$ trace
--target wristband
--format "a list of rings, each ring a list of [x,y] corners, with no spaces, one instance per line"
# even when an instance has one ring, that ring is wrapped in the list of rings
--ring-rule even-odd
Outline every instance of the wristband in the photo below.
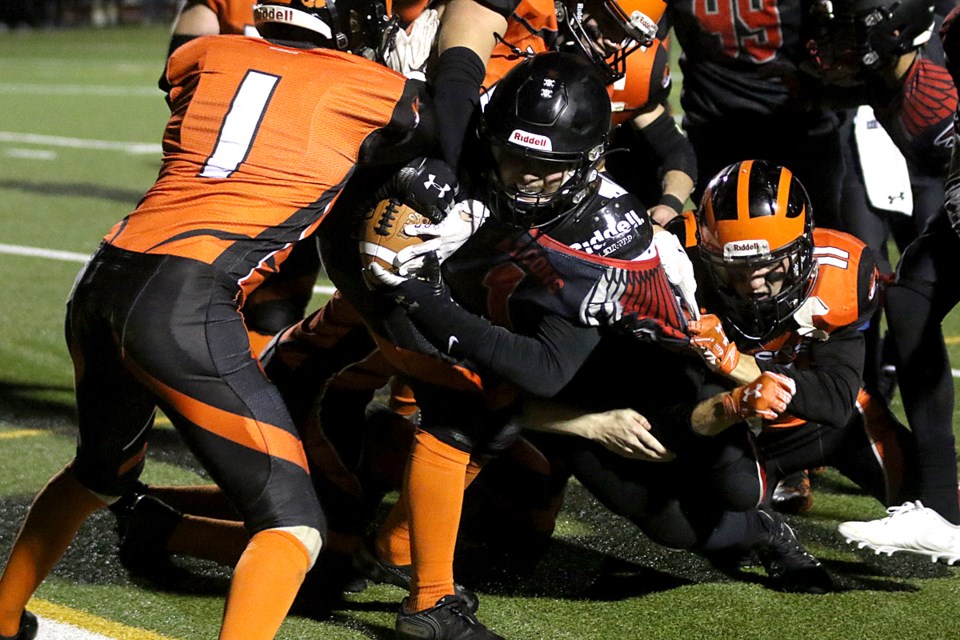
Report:
[[[684,202],[674,195],[665,193],[659,198],[658,205],[666,206],[674,210],[677,214],[681,214],[684,209]]]

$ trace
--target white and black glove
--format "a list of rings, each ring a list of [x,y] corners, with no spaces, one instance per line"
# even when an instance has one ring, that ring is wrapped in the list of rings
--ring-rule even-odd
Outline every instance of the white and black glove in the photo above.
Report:
[[[664,230],[659,230],[654,233],[653,240],[660,258],[663,268],[668,280],[678,295],[681,303],[694,320],[698,319],[700,315],[695,295],[697,288],[693,266],[686,251],[674,234]]]

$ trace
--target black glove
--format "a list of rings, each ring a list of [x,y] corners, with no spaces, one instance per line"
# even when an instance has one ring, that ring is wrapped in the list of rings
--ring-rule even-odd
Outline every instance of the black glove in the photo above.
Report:
[[[381,189],[383,197],[377,199],[394,198],[429,218],[434,223],[438,223],[444,219],[450,208],[454,205],[459,186],[455,170],[442,159],[420,157],[413,160],[396,172]]]

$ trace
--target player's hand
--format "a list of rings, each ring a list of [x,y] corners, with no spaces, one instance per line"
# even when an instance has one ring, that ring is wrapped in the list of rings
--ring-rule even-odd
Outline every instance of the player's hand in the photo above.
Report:
[[[695,296],[697,285],[694,275],[694,268],[686,251],[674,234],[664,230],[656,230],[653,236],[653,241],[668,280],[677,294],[681,302],[692,318],[697,319],[699,315],[699,309]]]
[[[775,420],[786,410],[796,391],[796,383],[792,378],[775,372],[765,372],[752,382],[734,389],[723,396],[723,407],[727,416],[742,419],[760,418],[766,420]]]
[[[735,343],[729,340],[724,331],[722,323],[719,317],[713,314],[706,314],[701,316],[699,320],[693,320],[688,323],[687,330],[688,334],[691,338],[691,343],[710,369],[729,376],[736,368],[740,360],[740,354]]]
[[[589,430],[590,438],[614,453],[629,458],[653,462],[667,462],[674,459],[675,455],[665,447],[650,433],[651,425],[643,415],[631,409],[618,409],[595,414],[591,418],[592,425]]]
[[[399,170],[384,186],[385,195],[395,197],[403,204],[407,205],[436,223],[441,222],[454,205],[459,188],[457,177],[454,169],[444,161],[436,158],[421,157],[413,160]]]
[[[363,276],[369,287],[373,290],[392,297],[394,301],[409,310],[413,310],[423,305],[431,304],[431,300],[443,296],[449,297],[449,292],[441,276],[439,262],[435,253],[423,255],[420,268],[405,275],[388,270],[374,261],[364,269]]]
[[[458,202],[441,222],[432,224],[407,224],[404,229],[405,233],[411,236],[432,237],[421,244],[408,247],[398,253],[398,259],[407,260],[429,252],[436,252],[441,264],[454,253],[470,238],[489,216],[489,210],[480,202],[472,199]]]

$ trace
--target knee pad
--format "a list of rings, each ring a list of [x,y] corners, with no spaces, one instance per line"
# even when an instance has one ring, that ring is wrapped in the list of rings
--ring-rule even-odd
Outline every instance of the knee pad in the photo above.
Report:
[[[304,546],[309,558],[309,565],[308,570],[313,567],[318,557],[323,544],[323,539],[319,530],[312,527],[304,526],[296,526],[292,527],[279,527],[274,530],[287,532],[295,538]]]

